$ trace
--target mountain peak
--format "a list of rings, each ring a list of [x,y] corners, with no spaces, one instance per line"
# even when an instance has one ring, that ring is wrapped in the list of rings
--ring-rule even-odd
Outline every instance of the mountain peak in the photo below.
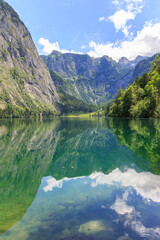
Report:
[[[129,60],[125,57],[121,57],[118,62],[120,65],[127,65],[129,62]]]
[[[130,61],[131,60],[129,60],[125,57],[120,58],[118,62],[120,65],[125,66],[135,67],[136,65],[137,64],[141,61],[147,58],[148,57],[144,57],[140,55],[138,55],[135,59]]]
[[[101,58],[108,60],[109,61],[113,61],[113,59],[107,55],[105,55]]]
[[[134,61],[138,61],[138,62],[146,58],[148,58],[140,55],[138,55],[135,59]]]
[[[61,51],[53,50],[50,55],[54,56],[58,56],[64,54],[60,52]]]

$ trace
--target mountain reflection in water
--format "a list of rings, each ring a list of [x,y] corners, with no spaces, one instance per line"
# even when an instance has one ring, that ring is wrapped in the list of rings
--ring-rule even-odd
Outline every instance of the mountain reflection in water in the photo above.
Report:
[[[160,169],[160,120],[148,120],[88,119],[62,119],[60,120],[50,120],[42,122],[36,121],[0,121],[0,128],[0,239],[105,239],[160,239],[160,181],[159,177]]]

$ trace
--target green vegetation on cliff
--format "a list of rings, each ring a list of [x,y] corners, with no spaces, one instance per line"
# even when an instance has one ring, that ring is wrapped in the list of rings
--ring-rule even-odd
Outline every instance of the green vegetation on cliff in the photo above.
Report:
[[[131,120],[127,119],[115,119],[111,118],[105,119],[69,119],[63,119],[49,120],[41,122],[38,120],[1,120],[0,123],[0,212],[0,235],[9,229],[22,218],[33,201],[41,183],[42,177],[47,176],[51,176],[59,180],[66,178],[64,177],[73,178],[83,176],[88,176],[95,172],[101,172],[108,174],[116,169],[133,168],[140,172],[145,171],[160,175],[160,121],[156,119]],[[30,218],[30,224],[34,223],[34,219]]]
[[[94,112],[99,108],[95,105],[101,105],[113,99],[119,88],[125,89],[136,77],[141,75],[149,70],[151,63],[155,57],[144,59],[139,55],[135,61],[130,62],[124,58],[118,63],[107,56],[100,58],[92,58],[87,55],[67,53],[63,54],[54,50],[49,56],[42,56],[43,60],[39,56],[30,34],[16,12],[4,1],[0,0],[0,118],[21,118],[40,117],[47,118],[57,116],[64,113],[81,112]],[[158,104],[159,102],[159,94],[154,83],[152,90],[150,86],[143,88],[138,81],[142,81],[143,78],[151,80],[157,77],[154,73],[154,69],[149,75],[144,75],[140,80],[136,80],[135,86],[132,84],[133,89],[127,89],[123,100],[123,91],[120,90],[118,94],[120,101],[120,106],[115,102],[112,111],[112,116],[139,117],[144,116],[146,117],[151,116],[158,117],[160,112]],[[152,100],[149,106],[148,96]],[[134,96],[128,97],[132,91]],[[136,90],[136,84],[139,85],[138,90]],[[129,104],[133,106],[129,110]]]
[[[57,121],[52,122],[48,122],[45,124],[39,122],[33,121],[35,122],[29,121],[11,120],[5,121],[1,120],[0,123],[0,193],[0,235],[4,232],[9,229],[18,221],[19,221],[26,212],[27,208],[31,205],[35,197],[42,179],[51,163],[57,143],[59,137],[58,132],[54,132],[57,126]]]
[[[113,98],[117,92],[120,86],[125,82],[126,87],[130,82],[131,77],[133,72],[134,67],[122,66],[117,63],[107,56],[100,58],[92,58],[88,55],[76,54],[69,53],[63,54],[54,50],[49,56],[42,56],[43,59],[50,71],[56,72],[60,76],[65,80],[66,84],[64,91],[77,98],[87,103],[97,104],[100,105]],[[127,80],[129,81],[127,84]]]
[[[40,58],[36,48],[33,42],[30,34],[18,15],[7,3],[2,0],[0,0],[0,118],[4,118],[9,117],[9,118],[18,117],[37,117],[42,113],[44,117],[54,116],[58,114],[55,104],[59,99],[55,87],[48,70],[41,58]]]
[[[151,64],[155,57],[146,58],[139,56],[133,61],[127,60],[127,64],[123,61],[116,62],[107,56],[103,56],[102,58],[92,58],[88,55],[67,53],[63,54],[57,51],[53,51],[49,56],[42,56],[43,59],[50,71],[56,72],[60,77],[64,79],[65,85],[63,91],[87,103],[97,104],[100,105],[105,103],[109,100],[113,99],[118,91],[119,88],[125,89],[128,85],[138,77],[149,71]],[[54,80],[55,86],[57,86],[57,82]]]
[[[141,117],[146,118],[150,117],[159,118],[160,116],[160,53],[156,58],[152,64],[149,74],[145,73],[142,77],[139,77],[125,90],[120,89],[112,106],[106,111],[106,115],[110,115],[116,117],[132,117],[136,118]]]
[[[50,71],[51,76],[55,84],[57,92],[59,96],[59,101],[57,104],[58,108],[60,109],[61,113],[65,113],[80,112],[94,112],[97,108],[97,106],[92,104],[88,104],[81,100],[71,95],[70,95],[69,91],[70,87],[68,83],[62,78],[54,72],[52,71]]]
[[[142,168],[142,164],[146,162],[146,164],[151,167],[150,168],[154,174],[160,175],[160,125],[160,121],[157,119],[151,119],[147,120],[147,119],[142,120],[138,119],[131,119],[133,120],[124,119],[118,120],[120,119],[114,119],[112,123],[113,124],[112,126],[113,130],[117,137],[118,141],[119,142],[121,146],[126,145],[133,152],[139,157],[140,157],[145,161],[140,161],[139,162],[138,157],[136,162],[134,163],[140,168]]]

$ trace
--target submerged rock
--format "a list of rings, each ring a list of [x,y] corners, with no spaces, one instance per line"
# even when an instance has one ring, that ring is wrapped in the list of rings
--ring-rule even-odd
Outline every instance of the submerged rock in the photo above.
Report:
[[[98,232],[105,230],[108,230],[106,226],[104,226],[103,222],[101,220],[98,220],[94,221],[90,221],[84,224],[80,225],[79,231],[80,233],[84,233],[88,235],[97,233]]]

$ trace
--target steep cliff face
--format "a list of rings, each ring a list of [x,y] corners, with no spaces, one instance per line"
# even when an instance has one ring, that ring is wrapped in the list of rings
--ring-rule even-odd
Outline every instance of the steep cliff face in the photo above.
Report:
[[[134,61],[128,62],[125,58],[121,59],[119,63],[116,62],[107,56],[103,56],[102,58],[92,58],[87,55],[75,54],[67,53],[63,54],[57,51],[53,51],[49,56],[42,56],[43,59],[50,71],[54,71],[63,78],[65,82],[65,86],[64,91],[69,94],[87,103],[103,104],[108,100],[113,99],[121,86],[124,89],[136,78],[137,74],[141,75],[145,72],[148,72],[151,64],[151,61],[147,59],[143,60],[141,65],[139,61],[144,58],[138,56]],[[60,85],[53,79],[56,87]],[[138,63],[140,65],[135,65]]]
[[[67,53],[63,54],[60,52],[54,50],[48,57],[46,56],[42,56],[43,59],[50,70],[54,71],[58,74],[63,78],[66,79],[70,79],[77,78],[80,76],[89,77],[96,71],[96,67],[94,63],[94,59],[91,58],[87,55],[77,54]]]
[[[152,62],[154,61],[157,55],[157,54],[149,58],[143,60],[139,62],[138,63],[135,68],[133,73],[132,80],[135,81],[137,77],[141,76],[145,73],[148,73],[151,67]]]
[[[37,113],[45,111],[49,111],[55,114],[56,110],[55,104],[58,100],[58,95],[57,95],[55,87],[48,70],[41,58],[39,56],[30,34],[27,29],[23,23],[19,18],[18,14],[6,3],[2,0],[0,0],[0,111],[9,109],[10,114],[19,114],[23,112],[33,112]]]
[[[55,51],[54,51],[48,56],[42,56],[43,59],[50,71],[53,71],[60,75],[66,82],[68,86],[68,93],[81,100],[87,103],[101,104],[112,98],[118,89],[114,88],[115,83],[123,77],[130,69],[130,67],[122,67],[117,63],[107,56],[100,58],[92,58],[87,55],[67,53],[65,54]]]
[[[135,67],[139,62],[145,59],[147,59],[147,57],[145,57],[138,55],[135,59],[130,61],[125,57],[120,58],[118,62],[120,65],[125,66]]]
[[[120,89],[120,88],[124,89],[133,82],[138,78],[136,77],[141,77],[144,73],[148,73],[151,67],[152,62],[153,62],[157,55],[154,55],[154,56],[144,59],[138,62],[133,69],[132,69],[125,75],[123,76],[125,77],[121,78],[121,80],[116,82],[115,85],[115,89]],[[135,62],[142,58],[143,57],[139,56],[135,59]]]

